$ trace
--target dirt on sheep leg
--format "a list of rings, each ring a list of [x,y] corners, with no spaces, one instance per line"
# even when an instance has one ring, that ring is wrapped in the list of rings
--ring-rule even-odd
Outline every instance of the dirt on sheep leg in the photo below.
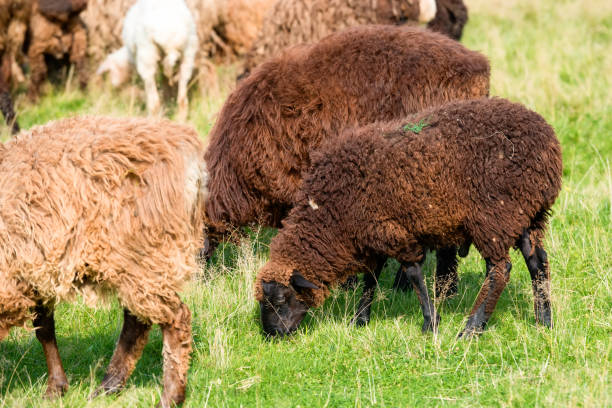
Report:
[[[486,258],[486,268],[487,270],[486,277],[467,322],[466,326],[459,337],[469,337],[475,334],[480,334],[484,329],[492,313],[501,294],[508,282],[512,265],[510,262],[508,255],[503,260],[494,263],[488,258]]]
[[[161,325],[163,337],[163,393],[161,401],[158,407],[168,408],[177,405],[182,404],[185,398],[185,392],[187,380],[187,373],[189,366],[190,354],[192,349],[191,322],[191,313],[185,304],[181,303],[175,319],[171,324],[167,324]]]
[[[520,248],[531,276],[534,299],[534,309],[536,322],[550,328],[552,327],[552,318],[550,292],[550,275],[546,251],[544,250],[540,241],[540,234],[536,231],[525,230],[520,240]]]
[[[458,279],[457,268],[458,264],[457,253],[458,252],[457,247],[449,247],[441,248],[436,251],[437,261],[436,271],[435,292],[437,298],[444,298],[452,296],[457,293],[457,283]]]
[[[378,283],[378,279],[385,263],[385,259],[378,259],[375,267],[373,271],[367,271],[364,275],[364,289],[355,315],[351,321],[351,325],[364,326],[368,324],[370,320],[370,314],[375,290]]]
[[[423,333],[430,331],[437,332],[438,325],[441,317],[436,312],[435,307],[428,293],[421,268],[421,264],[417,263],[406,265],[402,264],[401,269],[411,284],[419,300],[424,320],[422,328]]]
[[[151,324],[141,322],[125,308],[124,311],[124,321],[122,330],[110,363],[108,367],[105,375],[100,385],[89,398],[93,398],[105,394],[116,393],[122,389],[137,363],[148,340],[148,335],[151,328]]]
[[[35,309],[36,316],[33,322],[36,332],[36,336],[43,348],[46,360],[48,371],[48,379],[45,397],[51,398],[63,395],[68,390],[68,383],[58,350],[55,333],[54,314],[53,309],[43,305],[38,305]]]

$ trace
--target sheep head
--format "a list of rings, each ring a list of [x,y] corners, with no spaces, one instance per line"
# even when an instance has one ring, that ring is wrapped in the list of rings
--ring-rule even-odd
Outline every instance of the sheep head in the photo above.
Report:
[[[111,83],[113,87],[117,87],[128,81],[130,74],[130,63],[128,51],[126,47],[123,47],[118,50],[110,54],[103,62],[97,70],[96,75],[101,75],[108,72],[110,77]]]
[[[298,299],[298,295],[312,289],[319,289],[318,287],[306,279],[297,271],[293,271],[288,286],[275,281],[266,282],[261,280],[260,308],[262,325],[264,331],[267,336],[283,336],[288,335],[294,332],[300,324],[309,308],[307,304]]]

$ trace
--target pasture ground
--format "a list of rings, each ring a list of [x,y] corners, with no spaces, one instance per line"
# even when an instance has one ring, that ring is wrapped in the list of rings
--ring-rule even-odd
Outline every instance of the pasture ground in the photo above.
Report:
[[[535,327],[529,274],[518,252],[514,254],[511,281],[503,293],[485,334],[470,341],[456,341],[484,277],[484,264],[474,249],[460,264],[459,296],[438,304],[442,319],[439,334],[421,335],[422,316],[414,293],[394,293],[390,288],[396,264],[387,265],[368,328],[355,329],[347,326],[361,291],[336,291],[324,307],[310,313],[298,334],[285,341],[264,341],[251,288],[256,271],[266,260],[271,231],[260,231],[237,247],[228,244],[183,292],[193,314],[194,347],[186,407],[445,406],[500,406],[597,407],[612,406],[612,168],[612,3],[608,0],[470,0],[470,17],[463,43],[490,56],[492,68],[492,94],[519,101],[542,114],[554,126],[563,146],[564,181],[546,241],[552,272],[552,290],[555,327],[551,330]],[[156,328],[124,393],[87,402],[87,395],[99,384],[120,331],[121,313],[116,303],[107,310],[93,310],[79,303],[59,306],[56,314],[59,345],[71,387],[64,399],[41,402],[47,375],[42,351],[33,333],[20,329],[13,330],[8,340],[0,344],[0,407],[147,407],[159,400],[161,369],[161,334]],[[86,114],[142,115],[145,109],[136,86],[116,93],[96,84],[85,94],[69,85],[51,89],[38,105],[29,104],[21,93],[16,100],[21,124],[25,128],[67,115]],[[220,88],[191,103],[191,120],[205,139],[217,112],[231,87],[236,67],[219,69]],[[430,259],[425,269],[431,285],[433,263]],[[8,137],[6,127],[1,128],[4,139]]]

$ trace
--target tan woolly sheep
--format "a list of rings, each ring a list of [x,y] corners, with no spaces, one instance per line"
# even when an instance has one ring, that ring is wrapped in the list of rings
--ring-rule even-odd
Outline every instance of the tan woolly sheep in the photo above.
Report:
[[[124,310],[124,326],[106,374],[96,394],[115,392],[125,384],[143,350],[152,324],[160,324],[163,335],[163,406],[181,403],[184,398],[191,343],[190,311],[178,296],[182,283],[188,279],[196,267],[194,253],[200,242],[206,172],[203,160],[203,149],[195,131],[188,127],[162,120],[88,117],[62,120],[20,134],[0,148],[0,238],[3,244],[0,254],[0,340],[5,338],[12,326],[24,326],[28,320],[33,319],[37,337],[43,346],[49,371],[47,395],[63,394],[68,385],[55,340],[53,309],[56,303],[71,300],[79,294],[89,301],[114,292]]]

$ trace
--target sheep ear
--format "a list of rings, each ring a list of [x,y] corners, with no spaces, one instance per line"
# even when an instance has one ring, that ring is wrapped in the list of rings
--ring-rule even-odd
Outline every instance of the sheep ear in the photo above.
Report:
[[[273,284],[275,283],[270,282],[267,282],[263,281],[262,284],[263,294],[266,296],[271,296],[273,289],[277,286]]]
[[[290,283],[299,293],[300,289],[318,289],[320,288],[305,278],[296,270],[294,270],[293,275],[291,276]]]

